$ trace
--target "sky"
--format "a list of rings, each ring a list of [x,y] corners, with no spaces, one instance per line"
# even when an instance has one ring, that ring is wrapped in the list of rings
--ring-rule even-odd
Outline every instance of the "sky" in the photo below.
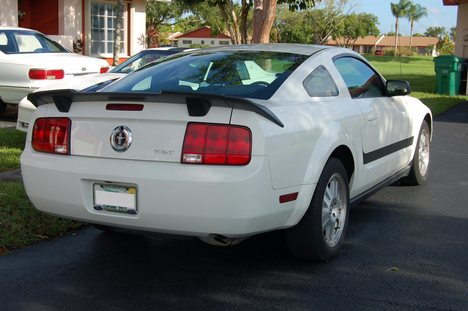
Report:
[[[457,6],[443,6],[443,0],[413,0],[414,3],[418,3],[426,8],[428,12],[428,17],[423,18],[414,24],[414,28],[413,33],[424,33],[427,28],[433,26],[444,26],[447,30],[456,25],[457,15]],[[371,13],[377,16],[379,21],[378,27],[383,34],[391,31],[395,31],[395,19],[391,13],[390,4],[391,2],[396,3],[400,0],[349,0],[349,3],[352,7],[351,12],[360,13]],[[399,32],[403,35],[409,35],[410,31],[410,25],[407,19],[400,20]]]

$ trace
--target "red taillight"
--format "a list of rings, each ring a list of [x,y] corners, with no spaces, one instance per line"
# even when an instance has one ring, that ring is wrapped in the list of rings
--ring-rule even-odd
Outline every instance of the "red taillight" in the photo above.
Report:
[[[71,120],[67,118],[40,118],[35,121],[32,136],[32,146],[34,150],[41,152],[59,154],[70,154],[70,148],[69,139],[71,124]]]
[[[101,67],[100,70],[100,74],[107,73],[109,69],[109,67]]]
[[[207,164],[230,165],[246,165],[250,162],[252,145],[251,132],[247,127],[232,125],[204,124],[205,123],[190,123],[187,125],[182,152],[182,158],[180,162],[190,164]]]
[[[64,70],[60,69],[47,70],[45,69],[34,69],[34,68],[29,70],[29,78],[32,80],[48,80],[63,79],[64,77]]]

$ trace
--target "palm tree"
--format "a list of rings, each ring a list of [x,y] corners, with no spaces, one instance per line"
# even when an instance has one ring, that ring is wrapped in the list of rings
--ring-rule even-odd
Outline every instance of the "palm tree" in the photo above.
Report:
[[[416,22],[423,17],[427,17],[427,9],[419,4],[415,4],[411,3],[410,4],[407,11],[406,17],[410,22],[410,53],[412,49],[412,38],[414,22]]]
[[[391,9],[393,15],[396,19],[395,26],[395,56],[398,52],[397,53],[398,40],[397,42],[399,31],[399,18],[406,16],[409,7],[412,3],[412,1],[410,0],[401,0],[397,3],[390,3]]]

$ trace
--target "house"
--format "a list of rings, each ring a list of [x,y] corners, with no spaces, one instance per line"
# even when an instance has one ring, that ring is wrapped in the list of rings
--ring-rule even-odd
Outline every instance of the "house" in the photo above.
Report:
[[[114,5],[118,0],[8,0],[2,0],[2,8],[0,12],[0,25],[4,26],[23,27],[37,30],[47,35],[71,50],[75,47],[81,47],[81,54],[104,58],[111,62],[113,55],[113,36],[115,27],[116,11]],[[126,0],[124,4],[123,19],[123,32],[120,57],[123,60],[145,48],[146,18],[146,0]]]
[[[231,45],[231,37],[223,34],[213,35],[210,26],[205,26],[203,27],[187,33],[182,34],[176,37],[174,41],[174,46],[183,47],[190,47],[194,45],[200,45],[213,47],[216,46]]]
[[[455,45],[455,55],[461,57],[468,58],[468,17],[467,19],[468,13],[468,0],[443,0],[443,4],[448,6],[449,5],[458,5],[457,20],[456,30]]]
[[[394,49],[395,37],[393,36],[379,35],[381,36],[366,36],[358,39],[353,43],[352,48],[355,51],[359,53],[372,53],[375,51],[383,51],[386,49]],[[433,37],[412,37],[412,48],[420,55],[430,54],[433,56],[437,55],[435,47],[440,39]],[[403,48],[409,48],[410,42],[410,37],[406,36],[398,36],[398,47]],[[336,46],[344,46],[345,44],[343,39],[338,38],[337,40],[330,39],[327,43],[327,45]]]

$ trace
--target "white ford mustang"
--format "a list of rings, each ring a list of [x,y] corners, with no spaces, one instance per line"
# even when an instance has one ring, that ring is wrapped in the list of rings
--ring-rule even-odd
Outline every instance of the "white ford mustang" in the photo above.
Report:
[[[359,55],[347,49],[305,45],[278,45],[235,46],[202,50],[175,55],[125,77],[94,93],[65,90],[32,93],[28,97],[38,108],[33,118],[34,127],[29,128],[25,150],[21,158],[22,173],[28,196],[38,209],[51,214],[89,222],[106,229],[125,229],[197,236],[208,242],[230,245],[260,232],[284,229],[288,246],[294,256],[323,262],[336,255],[344,240],[350,208],[380,188],[398,180],[406,184],[421,184],[426,181],[429,162],[429,148],[432,135],[431,111],[418,100],[409,96],[409,84],[404,81],[387,81]]]

